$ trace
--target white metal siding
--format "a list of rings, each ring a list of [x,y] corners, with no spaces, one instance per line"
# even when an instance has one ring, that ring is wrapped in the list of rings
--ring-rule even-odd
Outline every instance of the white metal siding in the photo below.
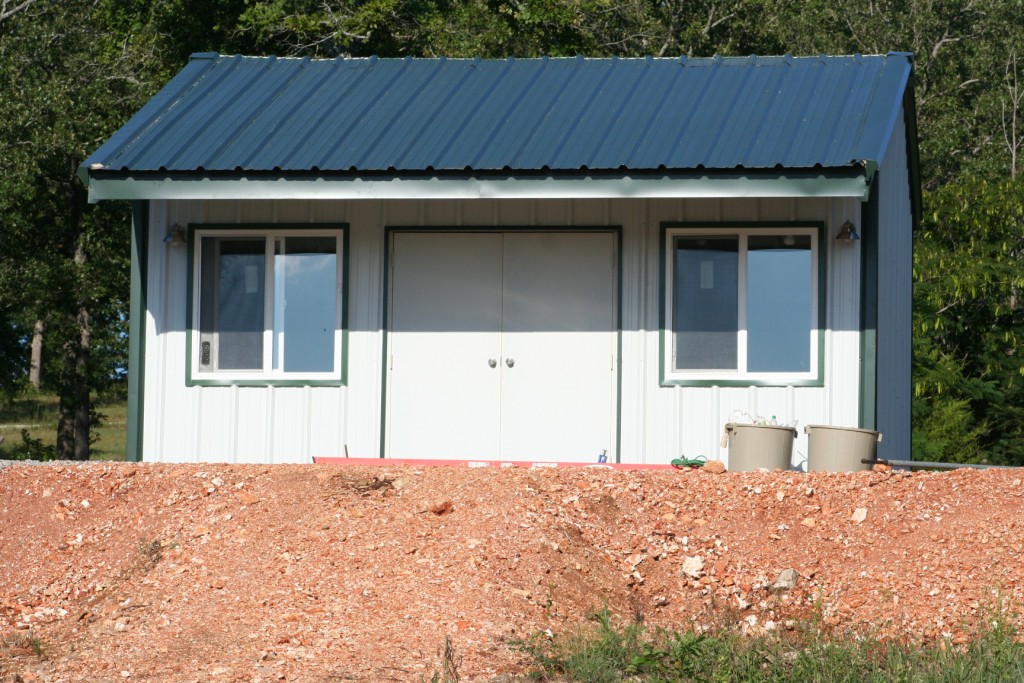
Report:
[[[910,424],[912,380],[911,376],[912,330],[912,215],[906,147],[906,132],[902,111],[879,172],[878,278],[877,389],[877,429],[883,433],[883,440],[879,447],[879,458],[909,459],[911,454]]]
[[[853,199],[727,199],[691,200],[537,200],[279,201],[153,202],[151,213],[143,458],[155,461],[306,462],[315,456],[377,457],[380,453],[383,362],[383,314],[385,226],[622,226],[621,279],[620,435],[622,462],[665,463],[682,454],[727,459],[727,451],[718,447],[722,429],[734,410],[808,424],[856,426],[858,412],[859,298],[860,246],[837,245],[832,238],[846,219],[860,225],[860,203]],[[822,245],[827,281],[824,387],[717,388],[659,386],[661,223],[681,221],[792,221],[825,221]],[[348,223],[347,387],[185,387],[185,360],[187,250],[162,244],[168,224],[176,223]],[[807,448],[801,428],[794,461],[800,463]]]

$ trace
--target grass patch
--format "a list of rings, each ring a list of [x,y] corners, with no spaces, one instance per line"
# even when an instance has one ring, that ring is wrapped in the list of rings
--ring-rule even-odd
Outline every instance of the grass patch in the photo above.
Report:
[[[457,656],[450,637],[446,635],[443,646],[438,651],[438,655],[441,661],[441,672],[435,672],[430,679],[430,683],[459,683],[460,679],[460,675],[458,669],[461,664],[461,657]]]
[[[54,453],[60,400],[54,393],[32,393],[6,403],[0,403],[0,437],[4,437],[0,449],[0,459],[43,459],[44,455]],[[102,397],[94,398],[94,410],[101,416],[100,424],[92,429],[93,443],[91,447],[92,460],[124,460],[126,451],[127,421],[127,400],[119,396]]]
[[[0,649],[0,654],[12,659],[33,657],[41,661],[47,658],[42,641],[30,631],[26,633],[17,633],[4,640]]]
[[[647,682],[714,683],[734,681],[774,683],[861,683],[984,683],[1024,681],[1024,644],[1018,642],[1016,630],[998,620],[968,644],[957,647],[948,643],[908,645],[852,638],[828,639],[812,628],[754,638],[728,633],[715,635],[649,630],[637,623],[616,627],[607,609],[595,614],[596,626],[592,634],[563,638],[541,634],[515,645],[530,656],[538,667],[528,677],[537,681],[585,681],[589,683]]]

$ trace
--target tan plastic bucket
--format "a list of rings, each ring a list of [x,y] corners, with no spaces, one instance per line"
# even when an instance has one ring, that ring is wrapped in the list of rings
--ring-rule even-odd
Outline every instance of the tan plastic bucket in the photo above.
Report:
[[[869,469],[871,465],[861,462],[865,459],[875,460],[877,445],[882,439],[882,433],[871,430],[821,425],[808,425],[803,429],[808,436],[808,471],[850,472]]]
[[[783,426],[728,423],[725,427],[729,451],[728,470],[733,471],[753,471],[763,468],[772,471],[779,469],[790,470],[793,445],[798,431],[791,427]]]

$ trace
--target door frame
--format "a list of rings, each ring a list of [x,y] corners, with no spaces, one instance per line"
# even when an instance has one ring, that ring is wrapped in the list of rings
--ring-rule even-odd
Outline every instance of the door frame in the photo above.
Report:
[[[616,361],[614,402],[615,440],[615,463],[621,463],[622,420],[622,314],[623,230],[621,225],[565,225],[559,224],[525,225],[440,225],[427,226],[421,225],[388,225],[384,226],[382,318],[381,390],[379,458],[386,459],[388,427],[387,420],[390,340],[392,271],[392,255],[394,234],[400,232],[433,233],[509,233],[524,232],[547,233],[604,233],[613,235],[614,255],[614,308]]]

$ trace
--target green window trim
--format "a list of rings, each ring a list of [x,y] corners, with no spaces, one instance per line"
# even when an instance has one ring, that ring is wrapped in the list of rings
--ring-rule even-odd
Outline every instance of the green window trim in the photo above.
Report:
[[[666,222],[661,224],[659,296],[659,381],[661,386],[730,387],[820,387],[824,385],[824,358],[827,291],[827,247],[824,221],[749,222],[708,222]],[[791,230],[793,235],[814,234],[812,246],[812,268],[816,270],[817,289],[812,293],[815,318],[811,323],[810,370],[805,373],[731,373],[727,370],[673,370],[673,350],[675,337],[672,307],[675,270],[670,258],[673,248],[672,243],[677,236],[694,237],[704,235],[717,237],[779,235],[786,235]]]
[[[186,327],[186,386],[227,387],[334,387],[347,385],[348,325],[348,281],[349,227],[347,223],[279,223],[268,222],[242,224],[190,223],[188,229],[188,268]],[[227,238],[231,239],[248,237],[269,239],[271,243],[280,238],[297,238],[311,236],[334,236],[337,241],[336,259],[338,295],[335,333],[338,347],[334,355],[335,369],[328,373],[269,371],[265,370],[226,372],[199,372],[199,357],[194,354],[200,332],[197,289],[201,275],[198,262],[201,241],[203,237]],[[271,300],[267,307],[273,307],[272,298],[265,292],[263,296]],[[263,335],[269,333],[273,336],[273,331],[264,329]]]

